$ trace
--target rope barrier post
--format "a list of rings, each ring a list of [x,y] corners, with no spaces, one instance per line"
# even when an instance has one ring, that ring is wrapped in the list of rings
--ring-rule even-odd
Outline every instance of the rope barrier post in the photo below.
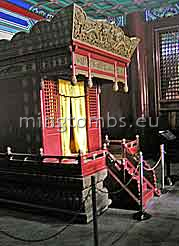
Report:
[[[7,147],[7,155],[11,155],[12,154],[11,149],[11,147]]]
[[[162,166],[161,164],[162,171],[161,175],[162,173],[162,186],[161,186],[163,190],[165,187],[165,154],[164,145],[163,143],[160,147],[161,153],[161,162]]]
[[[136,145],[137,149],[137,153],[139,151],[140,147],[140,142],[139,135],[136,135],[136,143],[137,147]]]
[[[40,148],[39,155],[40,153],[40,163],[42,163],[43,159],[44,152],[43,148]]]
[[[106,147],[106,149],[108,149],[110,145],[110,141],[108,135],[106,133],[105,138],[105,139],[104,143]]]
[[[141,151],[140,153],[140,206],[139,213],[138,211],[135,215],[134,213],[134,219],[140,221],[146,220],[152,217],[151,216],[151,215],[147,213],[144,211],[143,196],[143,180],[144,176],[143,173],[143,155]]]
[[[41,157],[44,155],[43,147],[42,149],[41,147],[39,152]]]
[[[161,193],[164,194],[168,191],[165,189],[165,153],[164,144],[163,144],[161,145],[160,146],[161,160]]]
[[[92,198],[93,214],[93,223],[94,239],[94,246],[99,246],[98,233],[97,215],[96,199],[96,189],[95,176],[91,176],[92,193]]]
[[[125,184],[126,180],[125,170],[126,164],[126,149],[125,145],[126,143],[126,139],[123,139],[122,142],[122,158],[124,170],[123,168],[123,181]]]
[[[11,147],[7,147],[7,157],[10,161],[11,160],[13,159],[12,154]]]
[[[126,142],[126,139],[123,139],[122,142],[122,157],[123,159],[126,158],[126,150],[125,146]]]

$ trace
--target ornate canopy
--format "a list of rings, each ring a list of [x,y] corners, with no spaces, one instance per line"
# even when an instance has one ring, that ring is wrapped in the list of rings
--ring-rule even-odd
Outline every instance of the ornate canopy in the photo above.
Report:
[[[21,32],[15,35],[11,41],[5,40],[0,40],[0,64],[1,68],[0,73],[0,77],[18,71],[23,73],[28,72],[29,69],[34,72],[39,73],[43,76],[58,75],[59,78],[68,77],[72,78],[72,82],[76,84],[76,75],[83,75],[89,78],[89,86],[92,86],[92,78],[94,77],[111,80],[114,82],[116,87],[118,82],[124,82],[126,92],[127,90],[127,79],[126,68],[130,61],[132,55],[139,42],[139,38],[130,38],[124,35],[122,29],[104,21],[97,20],[93,20],[87,17],[86,13],[80,7],[74,4],[60,10],[53,18],[50,22],[46,21],[41,21],[34,25],[30,31],[30,33]],[[31,57],[31,65],[22,62],[26,56]]]
[[[134,37],[130,38],[124,35],[124,33],[122,29],[106,22],[104,21],[94,20],[90,18],[88,18],[86,14],[82,9],[82,8],[75,6],[74,9],[74,23],[73,34],[72,39],[81,41],[97,47],[108,51],[120,56],[130,59],[134,51],[138,44],[139,40],[138,38]]]

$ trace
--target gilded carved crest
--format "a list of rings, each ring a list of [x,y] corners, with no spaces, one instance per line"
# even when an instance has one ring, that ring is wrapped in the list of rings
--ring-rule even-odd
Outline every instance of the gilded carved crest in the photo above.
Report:
[[[113,53],[130,59],[138,44],[140,40],[138,38],[134,37],[130,38],[124,35],[124,33],[122,29],[106,22],[105,21],[93,20],[87,17],[86,13],[78,6],[75,6],[74,21],[73,39],[76,39],[89,44],[108,51]]]

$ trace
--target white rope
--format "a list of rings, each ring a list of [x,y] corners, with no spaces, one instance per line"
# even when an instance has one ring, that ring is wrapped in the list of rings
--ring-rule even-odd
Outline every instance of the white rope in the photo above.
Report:
[[[125,184],[124,185],[125,187],[122,187],[122,188],[118,190],[113,192],[105,191],[102,190],[98,188],[96,188],[96,190],[102,193],[109,194],[114,194],[112,195],[117,194],[118,194],[124,190],[126,188],[127,188],[127,186],[131,183],[134,178],[134,177],[136,174],[139,167],[139,164],[134,171],[133,174],[130,175],[132,176],[131,179]]]
[[[156,169],[160,163],[161,160],[161,156],[158,161],[154,167],[150,168],[143,167],[145,171],[152,171]],[[145,163],[145,162],[144,161],[144,163]]]

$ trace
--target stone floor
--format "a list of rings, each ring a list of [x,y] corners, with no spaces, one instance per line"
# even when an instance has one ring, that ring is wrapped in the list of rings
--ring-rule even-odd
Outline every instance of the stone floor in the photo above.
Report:
[[[136,211],[130,211],[110,209],[98,218],[99,234],[99,246],[152,246],[178,246],[179,244],[179,183],[169,188],[169,192],[163,195],[159,198],[154,198],[148,205],[147,212],[151,214],[152,218],[146,221],[140,222],[133,220],[133,215]],[[61,223],[57,218],[45,216],[46,215],[41,216],[33,215],[29,213],[19,212],[12,210],[1,208],[0,211],[0,246],[22,246],[26,245],[51,246],[93,246],[93,223],[86,225],[72,225],[65,230],[64,232],[57,237],[48,241],[33,243],[33,244],[15,240],[8,237],[2,234],[1,230],[11,233],[13,235],[32,240],[46,237],[55,233],[61,229],[65,224]]]

